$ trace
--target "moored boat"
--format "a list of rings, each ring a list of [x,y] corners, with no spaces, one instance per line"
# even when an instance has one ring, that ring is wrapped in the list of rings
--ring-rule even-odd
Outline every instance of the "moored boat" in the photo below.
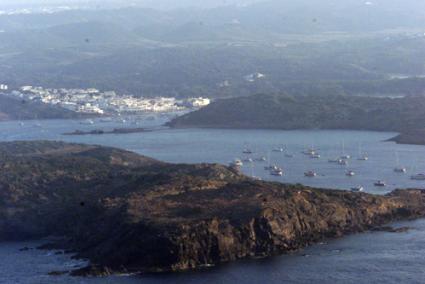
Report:
[[[317,175],[317,173],[313,171],[308,171],[303,174],[307,177],[316,177]]]
[[[351,190],[353,192],[363,192],[364,191],[364,187],[362,186],[358,186],[356,187],[352,187]]]
[[[418,173],[420,174],[416,174],[412,176],[411,177],[412,180],[418,180],[422,181],[425,180],[425,174],[423,173]]]
[[[374,186],[379,187],[385,187],[386,185],[385,181],[380,180],[376,182],[375,181]]]

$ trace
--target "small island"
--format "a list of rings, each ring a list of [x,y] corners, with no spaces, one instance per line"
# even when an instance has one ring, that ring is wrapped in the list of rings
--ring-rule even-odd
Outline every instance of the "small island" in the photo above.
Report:
[[[116,134],[130,134],[135,133],[150,132],[153,130],[148,130],[144,128],[114,128],[116,129],[108,130],[98,130],[100,129],[92,130],[88,131],[76,130],[73,132],[67,133],[62,134],[64,135],[70,136],[87,135],[95,135]]]
[[[0,143],[0,241],[39,239],[48,236],[60,237],[55,243],[47,244],[42,248],[76,252],[75,257],[88,260],[88,267],[70,272],[74,276],[102,276],[117,273],[143,273],[184,271],[217,265],[246,258],[266,257],[290,252],[324,240],[373,229],[382,230],[392,221],[425,217],[425,189],[397,190],[387,195],[375,195],[253,180],[235,169],[215,164],[169,164],[130,152],[113,148],[58,142],[33,141]]]

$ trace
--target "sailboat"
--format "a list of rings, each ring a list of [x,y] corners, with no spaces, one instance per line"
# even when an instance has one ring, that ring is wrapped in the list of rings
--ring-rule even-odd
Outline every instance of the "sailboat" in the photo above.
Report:
[[[342,156],[340,158],[344,160],[352,159],[351,158],[351,156],[346,154],[345,153],[345,141],[343,141],[342,144]]]
[[[270,174],[274,176],[283,176],[283,169],[279,167],[275,166],[270,170]]]
[[[251,177],[255,180],[262,180],[261,178],[254,175],[254,163],[251,163]]]
[[[281,152],[279,153],[284,152],[285,148],[283,147],[277,147],[273,149],[273,152]]]
[[[394,172],[399,173],[406,173],[407,171],[408,170],[404,167],[400,166],[399,157],[398,152],[395,152],[397,166],[394,168]]]
[[[425,172],[420,172],[410,176],[411,181],[412,180],[419,181],[425,181]],[[412,168],[412,172],[417,172],[417,166],[415,166]],[[416,162],[414,165],[417,165],[419,161],[418,158]]]
[[[368,155],[364,153],[362,153],[362,150],[361,143],[359,143],[359,155],[358,160],[361,161],[368,161],[369,159]]]
[[[272,169],[273,167],[271,164],[271,155],[269,151],[268,156],[267,160],[268,164],[268,165],[263,168],[267,171],[268,171]]]

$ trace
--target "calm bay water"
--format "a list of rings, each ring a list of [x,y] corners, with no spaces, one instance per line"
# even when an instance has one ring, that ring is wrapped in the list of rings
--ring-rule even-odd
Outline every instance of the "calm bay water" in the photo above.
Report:
[[[292,183],[296,182],[319,187],[348,189],[362,184],[369,193],[385,194],[395,188],[425,188],[425,181],[413,181],[409,178],[412,173],[425,172],[425,146],[399,145],[385,141],[396,133],[385,133],[354,131],[298,131],[189,129],[177,130],[163,129],[151,132],[121,135],[62,136],[62,133],[76,130],[109,129],[116,127],[158,127],[168,118],[163,117],[155,120],[144,118],[138,124],[126,125],[115,122],[84,125],[77,121],[64,121],[58,120],[25,122],[23,126],[16,122],[0,123],[0,141],[49,139],[112,146],[126,149],[169,162],[190,163],[206,162],[227,164],[235,158],[270,156],[271,162],[284,168],[284,177],[272,177],[264,168],[268,162],[243,166],[245,174],[253,174],[264,179]],[[313,247],[294,255],[277,257],[268,260],[239,262],[202,272],[175,275],[114,277],[103,279],[88,279],[46,276],[49,271],[70,269],[80,264],[66,256],[35,250],[20,252],[19,248],[27,246],[35,247],[38,243],[0,243],[0,283],[117,283],[327,283],[331,282],[342,283],[425,283],[425,273],[423,266],[425,259],[425,220],[399,224],[414,228],[406,233],[369,233],[352,236]],[[344,153],[354,156],[347,167],[328,163],[328,159],[335,159]],[[312,159],[300,153],[311,145],[322,154],[322,159]],[[270,152],[273,148],[285,145],[293,158],[286,157],[284,153]],[[399,174],[392,171],[397,165],[407,167],[408,174]],[[373,183],[378,180],[384,180],[389,185],[385,188],[374,188]],[[358,161],[359,149],[369,155],[369,161]],[[305,178],[304,171],[313,170],[320,175],[315,178]],[[255,152],[252,156],[243,155],[242,151],[247,146]],[[356,176],[348,177],[344,174],[348,170],[356,171]]]

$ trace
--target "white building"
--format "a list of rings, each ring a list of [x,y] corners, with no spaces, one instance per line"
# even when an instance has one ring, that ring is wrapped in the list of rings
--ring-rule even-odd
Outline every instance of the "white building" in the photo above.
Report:
[[[8,85],[4,84],[0,84],[0,90],[8,90]]]

